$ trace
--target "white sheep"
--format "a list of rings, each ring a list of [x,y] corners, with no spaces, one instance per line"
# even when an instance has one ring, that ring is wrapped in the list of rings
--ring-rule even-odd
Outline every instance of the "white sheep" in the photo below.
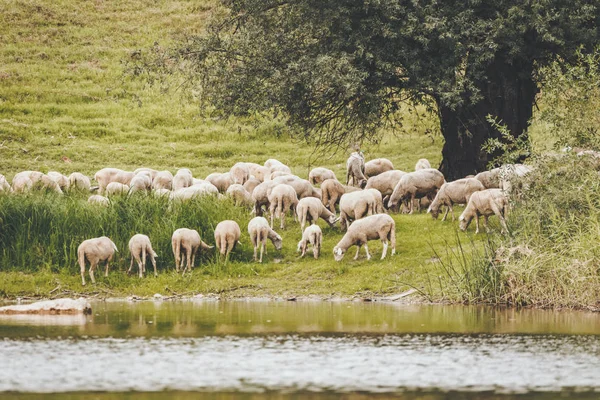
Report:
[[[139,168],[133,171],[134,175],[137,175],[141,173],[145,173],[148,174],[149,177],[152,181],[155,178],[159,171],[155,170],[156,169],[141,167],[143,168]]]
[[[500,188],[501,174],[501,168],[495,168],[488,171],[484,171],[475,175],[475,178],[479,180],[483,184],[486,189]]]
[[[383,158],[374,159],[369,161],[365,163],[365,175],[370,178],[379,175],[384,172],[394,170],[393,163],[389,159]]]
[[[275,159],[270,159],[265,162],[265,167],[269,168],[270,172],[277,172],[275,171],[285,172],[290,174],[292,173],[290,168],[286,165]]]
[[[398,170],[391,170],[369,178],[365,187],[365,189],[371,189],[371,188],[379,190],[382,196],[390,196],[393,192],[395,187],[401,178],[406,172]]]
[[[14,175],[12,182],[14,188],[15,184],[15,180],[19,180],[23,177],[26,177],[30,179],[33,185],[37,184],[42,178],[44,174],[38,171],[23,171]]]
[[[418,160],[415,166],[415,171],[421,170],[424,169],[430,169],[432,168],[430,162],[426,159],[423,158]]]
[[[125,184],[118,182],[111,182],[105,187],[104,191],[107,196],[118,195],[124,195],[128,193],[129,191],[129,186]]]
[[[63,192],[64,192],[68,191],[69,187],[69,178],[66,176],[58,172],[54,171],[49,171],[46,175],[56,182],[61,190]]]
[[[69,178],[69,186],[70,190],[78,190],[80,191],[89,192],[91,187],[91,182],[89,178],[81,173],[77,172],[73,172],[75,173],[70,174],[68,180]]]
[[[172,200],[176,200],[185,201],[202,196],[207,195],[214,195],[218,194],[218,190],[215,186],[208,182],[204,182],[203,184],[198,184],[176,190],[169,193],[169,198]]]
[[[249,169],[250,171],[250,175],[253,176],[261,182],[263,182],[271,173],[271,172],[270,168],[254,163],[245,163]]]
[[[246,163],[239,162],[232,166],[229,173],[233,182],[242,185],[249,179],[250,175],[250,170]]]
[[[254,261],[257,261],[257,251],[258,247],[261,246],[260,254],[260,258],[258,261],[262,263],[263,254],[265,251],[267,237],[269,238],[277,250],[281,250],[282,246],[282,238],[274,230],[270,228],[268,221],[263,217],[255,217],[248,223],[248,232],[254,248],[254,253],[253,257]]]
[[[84,275],[85,271],[86,260],[90,263],[89,274],[92,283],[95,283],[94,271],[100,262],[106,261],[104,277],[108,276],[109,263],[111,262],[115,252],[119,252],[116,246],[107,236],[85,240],[80,244],[77,250],[78,261],[82,280],[82,286],[86,284]]]
[[[352,220],[357,220],[373,214],[373,212],[376,208],[376,202],[372,193],[364,191],[356,191],[358,192],[345,193],[340,200],[340,223],[342,231],[345,230]]]
[[[91,195],[88,199],[88,203],[93,204],[101,205],[104,206],[108,206],[110,205],[110,201],[108,198],[101,195]]]
[[[372,188],[369,189],[364,189],[365,192],[370,193],[373,197],[375,202],[373,211],[371,212],[374,214],[384,213],[385,212],[383,204],[383,197],[380,191],[376,189]]]
[[[124,185],[129,185],[131,180],[135,175],[133,172],[125,171],[120,169],[114,168],[103,168],[94,174],[94,179],[98,182],[99,186],[99,193],[103,194],[105,189],[110,183],[115,182],[120,183]]]
[[[459,218],[459,225],[461,230],[465,231],[474,217],[476,221],[476,234],[479,233],[479,216],[484,215],[484,226],[488,231],[488,219],[490,215],[494,215],[498,216],[504,232],[508,232],[508,230],[505,219],[508,207],[508,198],[504,192],[500,189],[488,189],[480,191],[473,192],[465,209]]]
[[[54,192],[58,194],[63,194],[63,192],[57,182],[49,176],[45,174],[43,174],[41,178],[38,182],[33,184],[33,187],[40,190],[50,191]]]
[[[172,236],[172,249],[174,254],[176,271],[179,272],[181,266],[183,269],[183,275],[186,271],[186,267],[183,264],[184,261],[181,256],[182,252],[185,253],[187,264],[187,271],[191,272],[195,262],[196,255],[199,249],[206,250],[212,249],[215,246],[210,246],[202,241],[199,233],[195,230],[184,228],[176,229]]]
[[[382,261],[387,253],[388,245],[391,244],[392,250],[394,256],[396,244],[395,223],[392,217],[386,214],[377,214],[355,221],[349,226],[348,230],[338,244],[334,247],[333,252],[336,261],[341,261],[345,253],[351,246],[358,245],[354,261],[358,258],[360,247],[364,245],[367,258],[369,261],[371,257],[368,250],[368,241],[380,239],[383,244]]]
[[[209,174],[205,179],[212,184],[217,188],[220,193],[225,193],[229,186],[234,183],[233,177],[232,177],[231,173],[227,172],[228,173],[215,173]]]
[[[449,211],[452,213],[452,220],[455,220],[452,206],[455,204],[467,204],[472,194],[477,191],[485,190],[485,188],[481,182],[474,178],[465,178],[450,182],[444,183],[426,212],[431,213],[433,218],[437,219],[441,206],[447,206],[446,211],[441,221],[445,221]]]
[[[361,152],[353,152],[350,156],[347,161],[346,167],[347,171],[347,185],[350,185],[351,180],[353,186],[357,186],[363,188],[365,187],[367,180],[366,176],[364,175],[365,169],[365,164],[364,157]]]
[[[301,231],[304,231],[304,228],[307,222],[314,224],[316,224],[319,218],[321,218],[327,222],[332,228],[338,220],[335,214],[330,211],[323,205],[319,199],[311,197],[300,199],[296,207],[296,211],[301,228]]]
[[[139,278],[142,278],[146,268],[146,257],[149,257],[153,266],[154,272],[154,276],[157,277],[157,273],[155,257],[158,257],[152,247],[151,242],[148,236],[141,234],[136,234],[129,241],[128,245],[131,256],[130,268],[128,269],[127,274],[130,274],[133,268],[134,262],[134,258],[138,265]]]
[[[335,173],[331,170],[326,168],[321,167],[317,167],[312,169],[309,173],[309,177],[308,181],[313,185],[320,184],[327,179],[333,179],[337,180]]]
[[[246,191],[251,195],[256,187],[260,184],[262,183],[262,181],[254,177],[252,177],[247,181],[245,182],[243,186]]]
[[[178,170],[172,180],[172,190],[175,191],[192,186],[193,184],[193,178],[191,170],[187,169],[188,168],[184,168]]]
[[[12,190],[11,186],[6,179],[4,175],[0,174],[0,194],[3,193],[8,193],[12,192]]]
[[[298,199],[309,197],[316,197],[321,199],[321,191],[311,185],[309,181],[305,180],[294,175],[287,175],[278,177],[272,180],[275,184],[286,184],[292,186],[296,192]]]
[[[417,197],[419,199],[426,196],[431,200],[434,198],[438,191],[445,182],[443,174],[439,171],[435,169],[424,169],[408,173],[402,176],[389,199],[388,204],[388,208],[394,207],[402,202],[407,203],[410,215],[413,213],[414,201]]]
[[[231,198],[236,206],[246,206],[250,207],[254,205],[254,201],[251,194],[240,184],[233,184],[226,190],[226,195]]]
[[[25,193],[30,191],[33,187],[33,181],[27,176],[21,175],[23,176],[15,176],[12,181],[12,188],[15,193]]]
[[[360,189],[352,186],[343,185],[336,179],[327,179],[321,183],[322,203],[325,207],[328,207],[331,212],[335,214],[335,207],[339,202],[342,195],[346,193],[350,193],[356,191],[360,191]]]
[[[215,228],[214,232],[215,244],[220,253],[224,258],[226,263],[228,262],[230,253],[239,242],[241,231],[239,225],[234,220],[226,220],[220,222]]]
[[[302,238],[299,242],[297,248],[297,252],[302,252],[300,257],[304,257],[306,253],[309,244],[312,246],[314,259],[318,259],[321,250],[322,242],[322,233],[321,228],[317,225],[311,225],[305,229],[303,233]]]
[[[163,170],[156,173],[152,181],[152,188],[155,190],[159,189],[163,189],[172,190],[173,180],[174,178],[171,172],[167,170]]]
[[[267,210],[270,205],[268,198],[271,190],[276,184],[272,181],[266,181],[257,186],[252,193],[252,198],[254,202],[254,213],[258,216],[263,216],[263,205]]]
[[[270,211],[270,225],[273,229],[273,222],[275,217],[280,218],[280,228],[285,230],[285,216],[291,209],[295,216],[296,207],[298,203],[298,199],[296,192],[292,186],[285,184],[277,184],[272,189],[268,197],[270,205],[269,209]]]
[[[149,193],[152,188],[152,179],[149,172],[143,171],[133,177],[129,184],[130,190],[130,194],[138,192]]]

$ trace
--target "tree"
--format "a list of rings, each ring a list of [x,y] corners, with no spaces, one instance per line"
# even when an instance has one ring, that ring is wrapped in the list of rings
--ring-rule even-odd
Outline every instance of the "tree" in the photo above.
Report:
[[[223,0],[223,6],[208,26],[206,34],[189,39],[177,52],[200,78],[199,93],[219,110],[227,114],[241,114],[274,110],[285,115],[290,125],[303,135],[320,143],[341,143],[351,138],[359,141],[373,136],[378,128],[397,116],[399,104],[408,101],[433,105],[439,116],[441,130],[445,139],[441,169],[448,179],[455,179],[485,169],[489,160],[497,155],[484,153],[482,147],[488,138],[503,139],[497,129],[486,120],[490,116],[497,118],[516,137],[525,135],[538,89],[536,74],[539,67],[555,61],[568,62],[579,49],[591,49],[599,37],[600,8],[595,0],[361,0]]]

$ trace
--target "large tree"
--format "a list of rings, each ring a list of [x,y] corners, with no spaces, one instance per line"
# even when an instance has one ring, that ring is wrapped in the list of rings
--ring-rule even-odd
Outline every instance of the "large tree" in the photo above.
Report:
[[[500,120],[514,136],[525,135],[537,92],[536,69],[553,60],[568,62],[578,49],[590,49],[597,43],[599,35],[600,7],[597,0],[260,0],[224,0],[204,35],[191,38],[179,50],[200,80],[200,94],[226,114],[240,114],[272,110],[283,113],[296,131],[321,143],[340,143],[351,138],[359,141],[372,135],[387,121],[396,117],[400,102],[407,101],[429,103],[438,112],[442,134],[445,139],[441,169],[450,180],[485,169],[490,156],[481,149],[487,138],[500,138],[499,132],[485,120],[489,115]]]

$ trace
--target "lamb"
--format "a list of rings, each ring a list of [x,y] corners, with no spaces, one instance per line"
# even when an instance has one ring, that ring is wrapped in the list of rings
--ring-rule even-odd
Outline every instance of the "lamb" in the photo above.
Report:
[[[174,178],[171,172],[167,170],[163,170],[165,171],[160,171],[156,173],[152,181],[152,188],[155,190],[159,189],[163,189],[172,190],[173,180]],[[189,182],[189,180],[184,180],[185,182]]]
[[[465,209],[459,218],[459,225],[461,230],[465,231],[474,217],[476,221],[476,234],[479,233],[479,216],[484,215],[484,226],[488,231],[488,220],[489,216],[495,214],[499,219],[502,226],[502,232],[508,232],[508,230],[505,219],[508,207],[508,198],[501,189],[487,189],[481,191],[473,192]]]
[[[186,168],[182,168],[184,169],[179,169],[175,175],[172,180],[172,190],[175,191],[192,186],[193,184],[193,178],[191,170]]]
[[[231,184],[235,183],[231,174],[229,173],[213,173],[207,176],[206,180],[212,184],[217,188],[220,193],[225,193]]]
[[[68,176],[69,182],[69,186],[70,190],[76,190],[88,192],[90,191],[91,185],[90,179],[86,176],[78,172],[75,172]]]
[[[248,223],[248,232],[254,248],[254,253],[253,257],[254,261],[257,261],[257,250],[259,246],[261,246],[260,255],[258,262],[262,263],[263,254],[265,251],[267,237],[273,244],[278,251],[282,249],[282,238],[274,230],[270,228],[267,220],[263,217],[255,217]]]
[[[152,188],[152,180],[149,173],[144,173],[145,171],[138,174],[133,177],[130,183],[130,194],[137,192],[143,192],[148,193]]]
[[[272,180],[275,184],[286,184],[292,186],[296,192],[298,199],[301,199],[307,197],[314,197],[321,198],[321,192],[317,189],[312,186],[308,181],[293,175],[285,176],[278,177]]]
[[[115,182],[120,183],[125,185],[129,185],[131,180],[135,175],[133,172],[125,171],[120,169],[114,168],[103,168],[94,174],[94,179],[98,182],[99,186],[99,193],[103,194],[104,191],[110,183]]]
[[[226,194],[227,196],[232,198],[235,205],[240,206],[254,206],[254,201],[251,194],[240,184],[233,184],[227,189]]]
[[[365,168],[365,164],[364,157],[361,152],[353,152],[349,158],[348,158],[346,166],[347,170],[347,185],[350,185],[350,181],[352,180],[352,185],[357,186],[361,188],[365,187],[367,179],[364,174]]]
[[[229,173],[233,182],[242,185],[249,179],[250,175],[250,171],[246,163],[238,162],[231,168]]]
[[[296,212],[301,226],[301,231],[303,231],[307,221],[312,224],[316,224],[318,219],[321,218],[327,222],[332,228],[338,220],[335,214],[331,212],[323,205],[319,199],[311,197],[300,199],[296,208]]]
[[[62,174],[58,172],[54,171],[49,171],[46,175],[56,182],[61,190],[63,192],[64,192],[68,191],[69,187],[69,178]]]
[[[129,186],[125,184],[123,184],[119,182],[111,182],[106,186],[105,190],[105,194],[108,196],[115,195],[123,195],[128,193],[129,191]]]
[[[407,206],[411,215],[414,210],[414,199],[428,196],[431,200],[437,193],[437,192],[445,182],[443,174],[435,169],[424,169],[404,174],[394,189],[394,191],[388,200],[388,207],[393,208],[401,202],[410,202]]]
[[[372,215],[374,210],[376,209],[376,204],[374,196],[370,192],[362,191],[356,191],[358,192],[345,193],[340,200],[340,223],[342,231],[345,231],[351,220],[357,220],[369,215]]]
[[[240,226],[234,220],[226,220],[220,222],[216,227],[214,231],[215,244],[221,255],[223,255],[227,264],[231,252],[239,241],[241,234]]]
[[[292,186],[285,184],[277,184],[272,189],[268,197],[270,205],[270,227],[273,228],[273,223],[275,216],[280,217],[280,228],[285,230],[285,216],[288,212],[291,209],[295,216],[296,207],[298,203],[298,199],[296,192]]]
[[[270,202],[269,204],[268,196],[271,190],[276,184],[272,181],[266,181],[257,186],[254,190],[252,194],[252,198],[254,201],[254,213],[258,216],[263,216],[263,206],[269,209]]]
[[[305,256],[307,249],[309,243],[312,246],[314,259],[318,259],[321,250],[322,240],[322,233],[321,228],[317,225],[309,225],[303,233],[302,238],[299,242],[297,248],[297,252],[301,252],[301,257]]]
[[[110,201],[108,198],[101,195],[91,195],[88,199],[88,203],[93,204],[101,205],[104,206],[108,206],[110,205]]]
[[[494,168],[493,170],[487,171],[482,172],[475,175],[475,178],[479,180],[483,184],[486,189],[500,188],[500,178],[501,172],[500,168]]]
[[[481,182],[474,178],[464,178],[448,183],[444,183],[426,212],[431,213],[433,218],[437,219],[441,206],[447,206],[446,211],[441,221],[445,221],[449,210],[452,214],[452,221],[455,220],[452,206],[455,204],[467,204],[472,194],[477,191],[485,190],[485,188]]]
[[[84,287],[86,283],[84,278],[85,270],[86,260],[90,263],[89,274],[92,283],[95,283],[94,271],[100,262],[106,261],[104,277],[108,276],[109,263],[111,262],[115,252],[119,252],[116,246],[106,235],[101,237],[85,240],[80,244],[77,250],[78,261],[82,280],[82,284]]]
[[[430,169],[432,168],[430,162],[426,159],[423,158],[418,160],[415,166],[415,171],[421,170],[424,169]]]
[[[313,185],[320,184],[327,179],[333,179],[337,180],[335,174],[332,170],[322,167],[318,167],[311,170],[309,174],[309,178],[308,181]]]
[[[381,174],[388,171],[395,170],[391,161],[385,158],[374,159],[369,161],[365,163],[365,175],[370,178]]]
[[[186,271],[186,267],[183,266],[182,252],[185,253],[187,262],[187,271],[190,272],[194,265],[196,255],[200,249],[205,250],[211,249],[215,246],[210,246],[202,241],[199,233],[195,230],[184,228],[179,229],[175,230],[172,236],[172,248],[175,258],[175,263],[176,271],[179,272],[181,266],[183,269],[183,275]]]
[[[346,193],[350,193],[356,191],[360,191],[360,189],[352,186],[343,185],[335,179],[327,179],[321,183],[322,203],[325,207],[329,207],[329,210],[333,213],[335,213],[335,205],[339,203],[341,196]]]
[[[139,168],[133,171],[134,175],[138,175],[140,173],[147,173],[150,179],[153,180],[154,180],[159,171],[155,170],[156,169],[141,167],[143,168]]]
[[[334,257],[337,262],[341,261],[345,253],[351,246],[358,245],[354,261],[358,258],[360,247],[364,245],[367,258],[369,261],[371,257],[368,250],[368,241],[371,240],[381,239],[383,244],[382,261],[387,253],[388,245],[391,244],[393,256],[396,249],[395,223],[392,217],[386,214],[378,214],[363,218],[352,223],[349,227],[347,232],[333,250]]]
[[[146,256],[148,255],[153,266],[154,272],[154,276],[157,277],[157,273],[155,257],[157,257],[157,255],[152,248],[151,242],[148,236],[141,234],[136,234],[129,241],[128,245],[131,256],[130,268],[128,269],[127,274],[130,274],[133,268],[134,258],[138,265],[139,278],[142,278],[146,268]]]
[[[4,175],[0,174],[0,194],[4,193],[8,193],[12,192],[12,189],[10,185],[6,179]]]
[[[252,194],[255,188],[261,183],[262,183],[261,180],[260,180],[256,178],[252,177],[247,181],[245,182],[243,186],[245,188],[248,193]]]

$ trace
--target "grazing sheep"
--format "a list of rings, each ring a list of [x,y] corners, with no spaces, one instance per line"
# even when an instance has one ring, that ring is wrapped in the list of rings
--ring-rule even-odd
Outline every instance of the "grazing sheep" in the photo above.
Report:
[[[101,205],[104,206],[108,206],[110,205],[110,201],[108,198],[101,195],[91,195],[88,199],[88,203],[93,204]]]
[[[321,191],[311,185],[308,181],[293,175],[284,176],[278,177],[272,180],[275,184],[286,184],[292,186],[296,192],[298,199],[309,197],[314,197],[321,198]]]
[[[482,172],[475,175],[475,179],[477,179],[483,184],[486,189],[500,188],[500,178],[501,172],[500,168],[494,168],[494,169],[487,171]]]
[[[333,179],[337,180],[335,174],[332,170],[322,167],[318,167],[311,170],[309,174],[309,178],[308,181],[313,185],[320,184],[327,179]]]
[[[144,173],[147,171],[142,171],[133,177],[130,183],[130,194],[137,192],[142,192],[149,193],[152,188],[152,180],[149,173]]]
[[[326,207],[328,207],[331,212],[335,214],[335,205],[338,204],[340,199],[343,194],[352,192],[356,191],[360,191],[360,189],[352,186],[343,185],[336,179],[327,179],[321,183],[322,200],[322,204]]]
[[[301,228],[303,232],[307,221],[308,223],[316,224],[318,219],[321,218],[327,222],[332,228],[338,220],[335,214],[331,212],[323,205],[319,199],[310,197],[299,200],[296,211]]]
[[[263,205],[267,210],[270,205],[268,197],[272,188],[276,185],[273,181],[266,181],[257,186],[254,190],[252,194],[252,198],[254,201],[254,213],[258,216],[263,216]]]
[[[69,187],[69,178],[62,174],[58,172],[54,171],[49,171],[46,175],[56,182],[58,185],[62,192],[64,192],[68,191]]]
[[[198,184],[183,188],[169,193],[169,198],[172,200],[179,200],[184,201],[188,200],[205,195],[218,194],[218,191],[216,187],[208,182],[202,184]]]
[[[246,163],[238,162],[231,168],[229,173],[233,183],[241,184],[242,185],[249,179],[250,175],[250,171]]]
[[[135,173],[115,168],[103,168],[94,174],[94,179],[98,182],[99,186],[99,192],[101,195],[110,183],[115,182],[120,183],[124,185],[129,185],[131,180],[134,176]]]
[[[277,160],[273,159],[270,159],[265,162],[265,167],[269,168],[270,172],[272,173],[277,171],[284,172],[291,174],[291,169],[286,165]]]
[[[426,159],[423,158],[418,160],[415,166],[415,171],[421,170],[424,169],[430,169],[432,168],[430,162]]]
[[[383,196],[388,196],[392,194],[395,187],[401,178],[406,172],[398,170],[390,170],[382,173],[376,176],[369,178],[365,187],[365,189],[369,189],[373,188],[379,190]]]
[[[504,190],[507,193],[511,193],[513,188],[513,184],[516,183],[518,188],[523,188],[521,179],[534,170],[532,167],[522,164],[504,164],[500,169],[500,183],[499,188]]]
[[[33,188],[44,191],[50,191],[54,192],[58,194],[64,194],[57,182],[48,175],[42,174],[41,178],[36,182],[33,183]]]
[[[133,268],[134,258],[138,265],[139,278],[142,278],[146,268],[146,255],[150,258],[154,271],[154,276],[157,277],[157,273],[155,257],[157,257],[157,255],[152,248],[151,242],[148,236],[141,234],[135,234],[130,240],[128,245],[131,256],[130,268],[128,269],[127,274],[130,274]]]
[[[30,191],[33,187],[33,181],[27,176],[21,175],[23,176],[15,176],[12,181],[12,188],[15,193],[25,193]]]
[[[385,213],[385,210],[383,204],[383,197],[381,193],[376,189],[372,188],[370,189],[364,189],[365,192],[370,193],[373,197],[375,202],[373,212],[371,213],[376,214]]]
[[[268,197],[270,205],[269,209],[271,214],[270,219],[270,225],[273,229],[273,222],[275,217],[280,218],[280,228],[285,230],[285,216],[291,209],[295,216],[296,207],[298,203],[298,199],[296,192],[292,186],[285,184],[277,184],[272,189]]]
[[[443,174],[435,169],[423,169],[403,175],[394,189],[394,191],[390,197],[388,203],[389,208],[395,207],[401,202],[409,203],[407,206],[411,215],[413,213],[414,201],[416,198],[429,197],[430,200],[434,198],[438,191],[445,182]]]
[[[227,196],[232,198],[235,205],[238,206],[248,206],[250,207],[254,205],[254,201],[251,194],[240,184],[233,184],[227,189],[226,194]]]
[[[274,230],[270,228],[268,221],[263,217],[255,217],[248,223],[248,232],[254,248],[254,253],[253,257],[254,261],[257,261],[257,250],[259,246],[261,247],[260,254],[260,258],[258,261],[262,263],[263,253],[265,252],[266,242],[267,238],[270,239],[277,251],[282,249],[282,238]]]
[[[372,215],[374,210],[376,209],[376,202],[372,193],[364,191],[356,191],[358,192],[345,193],[340,200],[340,223],[342,231],[344,231],[352,220],[357,220],[369,215]]]
[[[139,168],[133,171],[134,175],[137,175],[141,173],[145,173],[148,174],[149,177],[152,181],[155,178],[159,171],[156,170],[151,168],[147,168],[141,167],[143,168]]]
[[[275,165],[284,165],[283,163],[275,159],[269,159],[265,161],[264,165],[265,167],[270,168]]]
[[[379,175],[384,172],[395,170],[391,161],[385,158],[379,158],[377,159],[371,160],[365,163],[365,175],[370,178]]]
[[[194,265],[196,255],[199,249],[206,250],[212,249],[215,246],[210,246],[202,241],[200,235],[197,231],[186,228],[182,228],[175,230],[172,236],[172,248],[175,258],[175,263],[176,271],[179,272],[181,266],[183,268],[183,275],[186,271],[186,267],[183,264],[184,261],[181,256],[182,252],[185,253],[187,264],[187,271],[190,272]]]
[[[301,257],[305,256],[307,249],[309,243],[312,246],[314,259],[318,259],[321,250],[322,240],[322,233],[321,228],[317,225],[309,225],[303,233],[302,238],[298,244],[297,248],[297,252],[301,252]]]
[[[364,174],[365,168],[365,164],[364,157],[361,152],[353,152],[350,156],[347,161],[347,185],[350,185],[350,180],[353,186],[357,186],[361,188],[365,187],[367,179]]]
[[[505,218],[508,206],[508,198],[504,192],[500,189],[488,189],[480,191],[473,192],[465,209],[459,218],[460,230],[465,231],[474,217],[476,221],[476,234],[479,233],[479,216],[484,215],[484,226],[488,231],[488,220],[489,216],[495,214],[499,219],[504,232],[508,232]]]
[[[77,250],[78,261],[80,269],[83,287],[86,284],[84,275],[85,271],[86,260],[90,263],[89,274],[92,283],[95,283],[94,272],[99,263],[105,261],[106,263],[104,276],[107,277],[108,275],[109,264],[113,257],[115,252],[119,252],[116,246],[106,235],[101,237],[85,240],[80,244]]]
[[[252,194],[254,190],[262,181],[256,178],[252,177],[247,181],[245,182],[243,186],[246,190],[248,193]]]
[[[69,186],[70,190],[77,190],[82,191],[89,192],[91,187],[91,183],[90,179],[86,176],[78,172],[75,172],[68,176],[69,182]]]
[[[173,186],[172,187],[174,178],[171,172],[167,170],[163,170],[165,171],[160,171],[156,173],[152,181],[152,188],[155,190],[159,189],[163,189],[172,190]]]
[[[42,178],[44,175],[43,173],[36,171],[23,171],[18,173],[14,175],[12,182],[14,187],[15,181],[15,180],[19,180],[23,177],[26,177],[30,179],[33,185],[37,184]]]
[[[384,259],[387,253],[388,245],[388,240],[392,248],[392,255],[394,255],[396,248],[395,223],[392,217],[386,214],[378,214],[363,218],[352,223],[349,227],[347,232],[333,250],[334,257],[336,261],[341,261],[345,253],[351,246],[358,245],[354,261],[358,258],[360,247],[364,245],[367,258],[369,261],[371,257],[368,250],[368,241],[380,239],[383,243],[382,260]]]
[[[129,186],[125,184],[119,183],[121,182],[111,182],[106,186],[105,190],[105,194],[108,196],[117,195],[123,195],[128,193],[129,191]]]
[[[230,185],[232,185],[234,182],[232,175],[228,172],[226,173],[213,173],[207,176],[206,180],[212,184],[217,188],[220,193],[225,193]]]
[[[273,180],[276,178],[284,176],[295,176],[288,172],[284,171],[275,171],[269,174],[269,179],[267,180]]]
[[[241,234],[240,226],[234,220],[226,220],[219,223],[215,228],[214,232],[215,244],[221,255],[223,255],[226,263],[228,262],[230,253],[239,241]]]
[[[464,178],[452,182],[444,183],[426,212],[431,213],[433,218],[437,219],[441,206],[447,206],[446,211],[441,221],[445,221],[449,211],[452,213],[452,221],[455,220],[452,206],[455,204],[467,204],[472,194],[477,191],[485,190],[485,188],[481,182],[474,178]]]
[[[0,174],[0,193],[8,193],[12,192],[12,189],[10,185],[6,179],[4,175]]]
[[[175,191],[192,186],[193,184],[193,178],[191,170],[187,169],[188,168],[184,168],[178,170],[172,180],[172,190]]]
[[[271,172],[270,168],[254,163],[245,163],[248,167],[250,171],[250,175],[253,176],[261,182],[263,182],[271,173]]]

